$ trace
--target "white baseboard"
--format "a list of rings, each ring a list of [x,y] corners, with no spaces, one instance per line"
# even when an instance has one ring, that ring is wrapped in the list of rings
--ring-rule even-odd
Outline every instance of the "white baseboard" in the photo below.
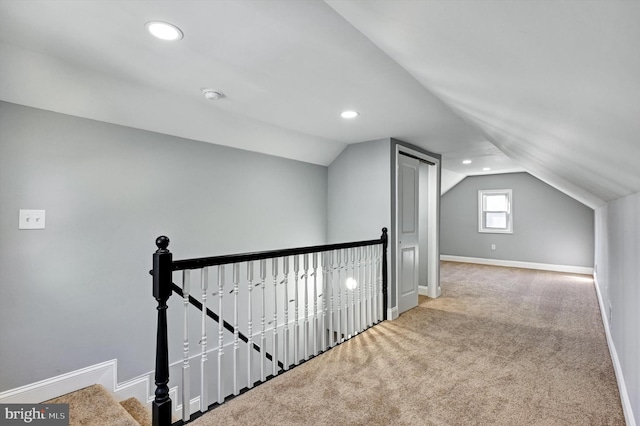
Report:
[[[57,376],[0,393],[0,403],[38,403],[97,384],[104,386],[114,397],[118,402],[129,398],[134,397],[149,408],[155,397],[150,387],[153,380],[153,373],[151,372],[119,384],[117,382],[117,359],[108,361]],[[177,402],[177,387],[172,387],[169,392],[172,400]],[[180,417],[181,406],[175,406],[174,411]]]
[[[418,294],[421,295],[425,296],[429,296],[428,291],[428,287],[426,286],[419,285],[418,288]]]
[[[396,307],[392,307],[394,308],[388,308],[387,313],[387,320],[394,320],[398,318],[399,317],[398,308]]]
[[[594,270],[590,267],[586,267],[566,265],[547,264],[530,262],[516,261],[493,259],[445,255],[441,255],[440,258],[443,261],[447,261],[480,264],[495,266],[541,270],[570,273],[589,275],[593,275]]]
[[[608,317],[605,306],[599,286],[597,278],[597,274],[593,274],[595,287],[606,337],[616,377],[626,423],[627,426],[636,426],[635,419],[621,367],[616,348],[611,335]]]
[[[115,371],[117,362],[116,359],[98,364],[31,384],[0,393],[0,403],[37,403],[99,383],[101,383]]]

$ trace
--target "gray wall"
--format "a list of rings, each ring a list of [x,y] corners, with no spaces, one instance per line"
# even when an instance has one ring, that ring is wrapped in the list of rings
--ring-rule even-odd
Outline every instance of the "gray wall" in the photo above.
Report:
[[[390,139],[379,140],[349,145],[330,165],[328,171],[328,239],[329,243],[374,239],[380,237],[382,227],[390,228],[391,197],[391,180],[389,162],[390,148]]]
[[[391,193],[390,138],[350,145],[333,161],[328,170],[328,242],[333,243],[374,239],[380,237],[383,226],[391,230]],[[389,308],[395,305],[395,286],[391,283]],[[390,259],[390,251],[386,259]]]
[[[636,421],[640,420],[640,257],[640,193],[611,202],[596,210],[596,239],[595,260],[596,276],[609,324],[613,342],[620,364],[633,413]]]
[[[152,297],[149,271],[156,236],[169,235],[175,258],[183,258],[326,243],[327,168],[289,160],[39,110],[2,102],[0,108],[0,307],[0,392],[117,357],[120,382],[154,369],[155,323],[155,303]],[[46,230],[18,231],[18,209],[46,209]],[[376,222],[369,234],[376,236],[380,225]]]
[[[593,267],[594,239],[594,211],[590,208],[559,191],[527,173],[506,174],[468,177],[442,196],[441,204],[441,253],[447,255],[587,267]],[[513,234],[490,234],[478,232],[478,193],[479,189],[512,189]],[[496,251],[491,251],[491,244],[496,244]]]

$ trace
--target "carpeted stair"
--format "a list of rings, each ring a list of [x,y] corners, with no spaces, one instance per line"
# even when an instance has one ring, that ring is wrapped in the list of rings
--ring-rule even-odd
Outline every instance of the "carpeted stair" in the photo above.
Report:
[[[136,398],[130,398],[118,403],[110,393],[101,385],[95,385],[43,402],[50,403],[69,404],[70,418],[70,426],[151,426],[151,414]]]
[[[120,402],[120,403],[131,416],[142,426],[150,426],[152,422],[151,415],[150,411],[137,399],[133,397],[128,399]]]

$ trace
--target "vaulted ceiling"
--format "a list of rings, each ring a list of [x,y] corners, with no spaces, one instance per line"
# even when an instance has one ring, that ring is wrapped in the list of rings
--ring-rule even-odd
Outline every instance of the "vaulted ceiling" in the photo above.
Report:
[[[640,191],[640,3],[635,1],[375,0],[280,0],[152,1],[0,0],[0,99],[29,106],[328,166],[347,144],[394,137],[443,155],[443,168],[464,175],[527,171],[591,207]],[[178,42],[162,42],[145,33],[145,23],[154,20],[170,22],[181,28],[185,37]],[[219,89],[227,96],[217,102],[204,99],[201,88]],[[348,108],[361,112],[358,118],[344,121],[339,114]]]

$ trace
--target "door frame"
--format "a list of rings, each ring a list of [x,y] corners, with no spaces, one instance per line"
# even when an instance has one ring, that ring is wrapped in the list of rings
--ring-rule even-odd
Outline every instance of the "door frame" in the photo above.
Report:
[[[440,215],[440,201],[441,155],[430,153],[417,147],[392,139],[391,150],[392,176],[393,180],[392,187],[392,205],[391,248],[391,280],[395,285],[395,292],[388,288],[389,296],[387,318],[394,319],[398,317],[399,283],[399,260],[398,253],[399,237],[396,231],[399,221],[399,203],[398,188],[399,182],[398,175],[400,151],[432,164],[428,167],[429,183],[427,190],[423,187],[420,191],[426,192],[428,199],[427,224],[428,234],[426,259],[421,256],[420,261],[426,261],[428,270],[426,290],[422,285],[418,288],[419,293],[434,298],[439,297],[441,293],[440,278],[440,251],[439,247]]]

